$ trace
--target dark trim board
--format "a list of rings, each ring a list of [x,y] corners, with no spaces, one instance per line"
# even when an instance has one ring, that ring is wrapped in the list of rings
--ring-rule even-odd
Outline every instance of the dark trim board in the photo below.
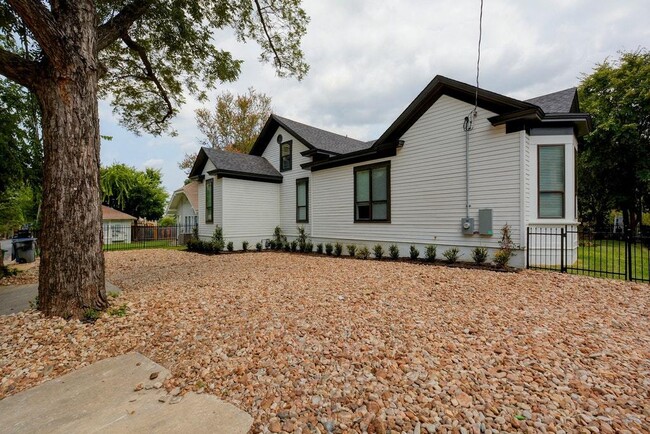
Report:
[[[219,178],[225,177],[226,178],[230,178],[263,182],[274,183],[282,183],[283,179],[282,177],[278,177],[267,175],[245,173],[247,172],[228,171],[219,169],[217,170],[213,170],[207,173],[211,175],[216,176]]]
[[[300,166],[304,169],[311,169],[311,171],[315,171],[362,162],[383,158],[396,156],[396,148],[388,148],[390,149],[374,150],[366,150],[355,153],[346,154],[326,160],[310,163],[306,163]]]
[[[354,167],[353,172],[353,181],[354,185],[353,194],[353,219],[354,223],[391,223],[391,164],[390,160]],[[373,201],[372,196],[372,170],[378,168],[386,168],[387,185],[386,186],[386,204],[387,210],[386,219],[372,219],[372,206],[374,202],[385,202],[383,201]],[[361,171],[366,171],[370,171],[369,180],[368,205],[370,209],[370,219],[357,219],[357,173]]]
[[[296,179],[296,223],[309,223],[309,177],[302,178]],[[299,217],[298,192],[298,186],[303,183],[306,185],[306,206],[305,204],[306,212],[306,217],[303,221]]]

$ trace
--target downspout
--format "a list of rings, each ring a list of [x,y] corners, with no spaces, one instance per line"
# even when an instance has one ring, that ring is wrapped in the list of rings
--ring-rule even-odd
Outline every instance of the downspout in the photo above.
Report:
[[[470,208],[469,185],[470,174],[469,167],[469,133],[473,128],[473,118],[477,117],[477,112],[476,107],[464,118],[463,128],[465,132],[465,188],[466,202],[465,200],[466,216],[465,216],[468,220],[470,213]]]

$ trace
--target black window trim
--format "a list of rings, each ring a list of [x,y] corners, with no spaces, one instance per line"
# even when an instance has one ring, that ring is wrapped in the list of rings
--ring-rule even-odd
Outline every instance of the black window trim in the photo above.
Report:
[[[205,181],[205,188],[206,186],[205,193],[205,224],[214,223],[214,179],[210,178]],[[211,201],[210,208],[210,217],[208,220],[208,186],[210,189],[210,197]]]
[[[292,161],[293,145],[292,140],[288,140],[279,144],[280,148],[279,149],[279,162],[280,172],[283,172],[292,170]],[[284,169],[283,162],[282,147],[287,144],[289,145],[289,167]]]
[[[353,203],[353,213],[354,223],[391,223],[391,169],[390,171],[391,164],[390,160],[377,163],[354,167],[353,182],[354,182]],[[368,170],[370,171],[369,178],[369,195],[370,219],[357,219],[357,172]],[[372,201],[372,169],[384,167],[387,169],[387,199],[384,201]],[[372,219],[372,208],[373,202],[386,202],[387,208],[387,214],[386,219]]]
[[[537,145],[537,213],[538,219],[543,219],[547,220],[556,219],[566,219],[566,203],[565,205],[566,197],[566,152],[565,145],[561,144],[546,144],[546,145]],[[540,156],[542,148],[549,148],[552,147],[562,148],[563,154],[563,171],[562,175],[563,183],[563,190],[547,190],[541,191],[540,181],[541,175],[540,169],[541,167],[541,160]],[[541,193],[558,193],[562,194],[562,213],[561,217],[554,216],[554,217],[541,216]]]
[[[309,223],[309,177],[302,178],[296,179],[296,223]],[[298,194],[298,186],[303,183],[306,185],[306,203],[304,207],[306,208],[305,219],[303,220],[299,219],[299,215]]]

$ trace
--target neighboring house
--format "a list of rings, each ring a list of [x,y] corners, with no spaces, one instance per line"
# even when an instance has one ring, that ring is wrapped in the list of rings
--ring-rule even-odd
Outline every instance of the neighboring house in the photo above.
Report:
[[[137,218],[123,212],[104,205],[102,205],[103,240],[104,244],[121,243],[131,243],[131,227]]]
[[[237,154],[206,148],[201,149],[190,174],[190,178],[201,183],[199,198],[199,236],[208,240],[217,224],[223,228],[225,239],[239,245],[244,240],[255,242],[272,237],[274,227],[279,225],[290,240],[297,235],[297,226],[303,225],[315,243],[338,241],[371,247],[377,243],[398,245],[402,256],[407,256],[409,245],[416,245],[422,252],[426,244],[437,244],[439,253],[451,247],[459,247],[465,260],[470,260],[470,250],[477,246],[485,246],[493,253],[499,246],[500,230],[506,223],[510,225],[514,242],[523,249],[530,248],[534,255],[556,255],[560,246],[536,237],[537,245],[526,246],[526,228],[531,227],[562,227],[578,225],[575,188],[575,155],[580,137],[591,129],[590,116],[579,111],[576,89],[569,89],[529,100],[522,101],[484,90],[441,76],[436,77],[377,140],[366,142],[322,130],[275,115],[270,117],[249,154]],[[526,255],[521,252],[512,260],[514,265],[523,266]],[[465,135],[466,118],[472,119],[472,129]],[[575,251],[577,239],[568,241]],[[473,117],[475,99],[478,106]]]
[[[196,181],[192,181],[173,192],[166,211],[166,215],[175,217],[179,230],[179,235],[187,235],[192,234],[193,229],[198,223],[199,207],[198,192],[200,183]]]

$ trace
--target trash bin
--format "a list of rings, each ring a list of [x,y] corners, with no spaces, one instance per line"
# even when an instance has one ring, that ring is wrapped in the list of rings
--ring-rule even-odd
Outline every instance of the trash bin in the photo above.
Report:
[[[35,247],[36,239],[32,237],[26,238],[12,238],[12,258],[18,263],[30,263],[35,261]]]

